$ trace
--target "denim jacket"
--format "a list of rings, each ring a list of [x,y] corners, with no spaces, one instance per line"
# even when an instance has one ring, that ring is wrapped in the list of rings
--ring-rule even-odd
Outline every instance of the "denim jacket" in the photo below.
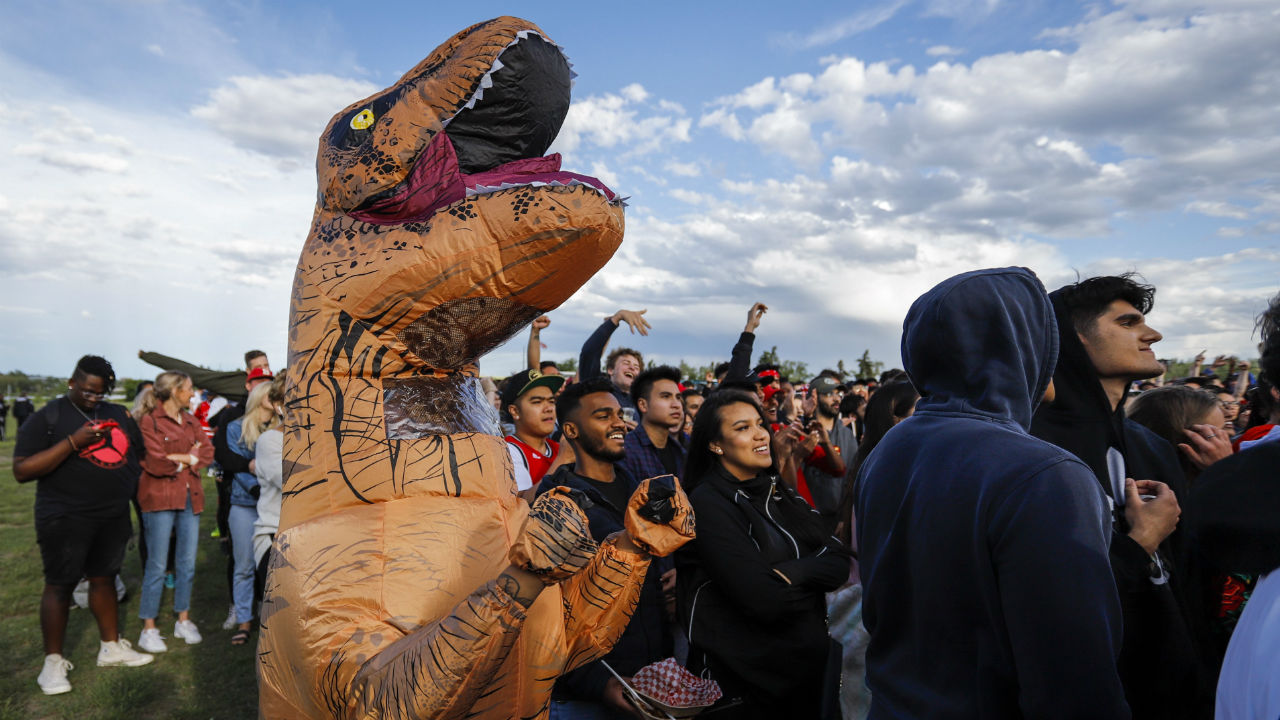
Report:
[[[230,502],[234,505],[257,507],[258,484],[258,478],[251,472],[237,472],[232,478]],[[242,443],[243,417],[231,421],[227,428],[227,445],[232,451],[248,460],[254,460],[254,453]]]

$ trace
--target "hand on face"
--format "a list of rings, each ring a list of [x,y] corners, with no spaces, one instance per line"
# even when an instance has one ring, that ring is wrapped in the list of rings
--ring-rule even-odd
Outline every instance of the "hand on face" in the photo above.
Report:
[[[1226,420],[1221,410],[1214,408],[1201,422],[1183,430],[1188,442],[1178,444],[1179,450],[1197,467],[1202,469],[1232,454],[1232,446],[1229,434],[1225,429]]]

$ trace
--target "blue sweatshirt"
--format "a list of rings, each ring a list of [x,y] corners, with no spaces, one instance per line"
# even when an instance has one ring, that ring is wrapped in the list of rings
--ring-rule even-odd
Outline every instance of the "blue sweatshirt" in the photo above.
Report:
[[[1070,454],[1028,434],[1033,412],[1048,386],[1057,360],[1058,338],[1053,309],[1040,281],[1026,268],[1007,268],[970,272],[944,281],[914,302],[903,325],[902,354],[906,370],[922,397],[914,416],[890,430],[859,470],[856,512],[860,565],[864,586],[864,620],[871,637],[867,658],[867,682],[872,694],[871,718],[1129,718],[1116,667],[1121,631],[1119,600],[1108,562],[1109,518],[1105,497],[1088,467]]]

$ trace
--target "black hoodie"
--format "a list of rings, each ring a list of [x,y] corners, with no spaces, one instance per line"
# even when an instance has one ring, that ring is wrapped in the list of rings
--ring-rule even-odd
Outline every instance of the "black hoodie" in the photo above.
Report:
[[[891,429],[859,468],[856,521],[861,575],[864,583],[864,621],[872,637],[867,655],[867,682],[872,694],[871,718],[1101,718],[1129,718],[1115,664],[1120,639],[1119,604],[1107,557],[1109,521],[1105,499],[1087,466],[1068,453],[1029,434],[1032,415],[1052,376],[1057,354],[1057,331],[1051,305],[1039,280],[1024,267],[970,272],[942,282],[914,303],[904,323],[902,354],[906,370],[921,395],[915,415]]]
[[[1116,495],[1107,463],[1108,448],[1114,448],[1123,456],[1125,477],[1155,480],[1168,484],[1184,509],[1188,499],[1184,476],[1172,446],[1149,430],[1125,418],[1123,397],[1114,410],[1058,291],[1050,295],[1057,320],[1060,354],[1054,377],[1056,400],[1037,409],[1030,432],[1072,453],[1090,467],[1100,487],[1114,500],[1110,561],[1123,612],[1124,634],[1118,669],[1135,719],[1156,718],[1160,720],[1202,717],[1212,706],[1204,703],[1212,696],[1205,684],[1187,624],[1184,603],[1186,556],[1183,533],[1177,531],[1160,546],[1162,570],[1138,543],[1129,537],[1123,510],[1124,494]]]

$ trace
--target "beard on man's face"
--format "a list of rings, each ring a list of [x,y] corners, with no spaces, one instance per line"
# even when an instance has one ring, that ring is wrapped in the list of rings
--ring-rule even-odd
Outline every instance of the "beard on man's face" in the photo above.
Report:
[[[620,461],[625,455],[624,451],[610,451],[605,446],[605,441],[603,437],[595,438],[588,434],[582,434],[579,438],[579,443],[583,452],[587,455],[597,460],[613,463]]]

